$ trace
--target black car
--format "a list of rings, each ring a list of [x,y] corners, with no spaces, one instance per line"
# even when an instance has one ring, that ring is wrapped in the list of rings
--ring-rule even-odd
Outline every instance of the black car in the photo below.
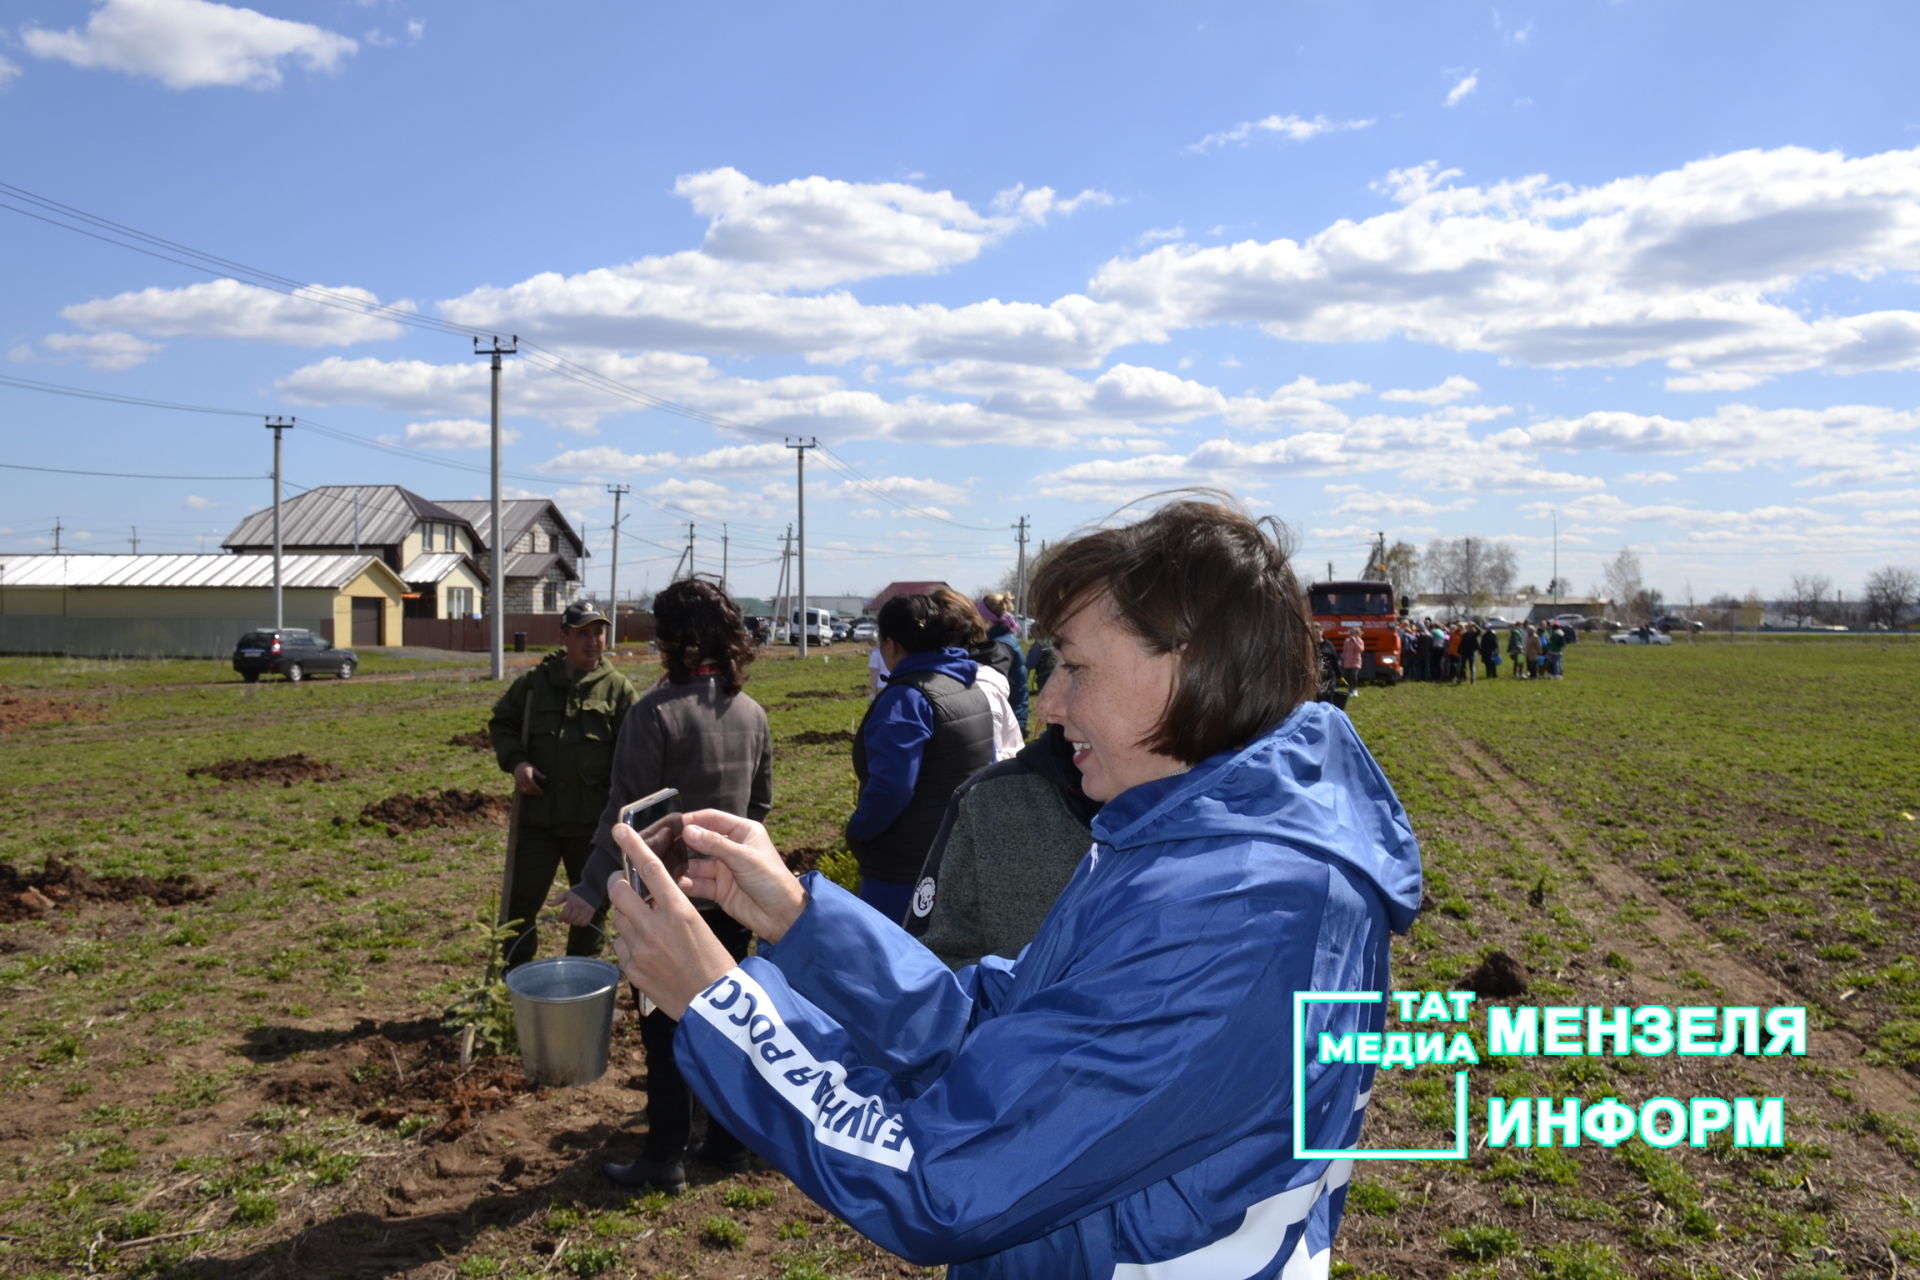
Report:
[[[233,655],[232,666],[248,683],[257,682],[263,673],[279,674],[291,682],[298,682],[310,674],[329,672],[343,679],[351,678],[358,664],[354,651],[336,648],[310,630],[296,628],[268,629],[249,631],[239,639]]]

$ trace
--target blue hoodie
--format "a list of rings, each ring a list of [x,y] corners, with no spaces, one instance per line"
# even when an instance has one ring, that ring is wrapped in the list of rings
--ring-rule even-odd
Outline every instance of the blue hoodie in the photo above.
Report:
[[[1342,712],[1311,702],[1249,745],[1121,794],[1094,819],[1094,844],[1018,962],[995,957],[954,974],[899,929],[817,874],[806,877],[811,902],[788,933],[696,996],[676,1034],[676,1061],[711,1112],[816,1200],[885,1247],[919,1264],[950,1262],[953,1278],[1177,1280],[1326,1275],[1352,1162],[1296,1157],[1293,1144],[1295,1038],[1308,1045],[1305,1108],[1312,1148],[1354,1147],[1372,1082],[1372,1067],[1314,1062],[1319,1032],[1379,1031],[1385,1023],[1389,933],[1409,926],[1421,896],[1419,853],[1402,806]],[[1298,991],[1380,991],[1382,1003],[1314,1004],[1296,1027],[1291,996]]]

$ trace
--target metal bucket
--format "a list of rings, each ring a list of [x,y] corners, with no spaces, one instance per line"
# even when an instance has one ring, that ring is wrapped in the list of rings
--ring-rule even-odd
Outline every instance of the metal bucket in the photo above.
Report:
[[[516,967],[504,975],[510,994],[524,1073],[538,1084],[564,1086],[590,1083],[602,1076],[608,1064],[612,1018],[620,979],[617,967],[595,958],[562,956],[536,960]]]

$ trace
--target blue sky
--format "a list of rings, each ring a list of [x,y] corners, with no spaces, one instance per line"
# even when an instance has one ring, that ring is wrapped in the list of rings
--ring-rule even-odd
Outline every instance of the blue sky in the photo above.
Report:
[[[469,334],[520,334],[504,386],[509,494],[553,496],[590,538],[590,587],[606,589],[613,484],[627,484],[622,591],[662,585],[694,523],[698,567],[717,571],[724,528],[736,591],[769,593],[795,503],[793,439],[819,439],[807,467],[808,584],[814,592],[865,594],[898,577],[986,586],[1013,564],[1016,520],[1048,540],[1158,489],[1213,484],[1288,522],[1308,573],[1357,573],[1374,530],[1417,545],[1469,533],[1510,542],[1524,583],[1560,574],[1583,591],[1623,546],[1670,599],[1784,590],[1793,573],[1824,573],[1851,593],[1879,565],[1920,563],[1920,97],[1910,64],[1920,13],[1903,0],[1825,6],[1710,2],[1119,4],[584,5],[16,0],[0,33],[0,422],[0,550],[85,549],[207,550],[269,495],[269,413],[298,420],[285,445],[289,485],[395,482],[437,499],[485,496],[487,379]],[[83,214],[235,264],[224,274],[140,253]],[[61,394],[44,388],[234,411],[209,415]]]

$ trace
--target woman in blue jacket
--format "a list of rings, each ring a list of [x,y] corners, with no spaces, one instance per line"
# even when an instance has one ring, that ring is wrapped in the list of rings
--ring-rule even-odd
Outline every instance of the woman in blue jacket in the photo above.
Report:
[[[917,876],[941,824],[948,798],[969,775],[993,762],[993,723],[986,694],[976,686],[977,666],[957,633],[970,628],[971,618],[950,616],[950,607],[930,595],[908,595],[892,597],[878,613],[879,647],[888,668],[885,686],[870,705],[856,736],[851,757],[860,786],[856,808],[846,824],[847,842],[860,867],[859,897],[896,924],[906,918]]]
[[[950,1276],[1174,1280],[1327,1275],[1360,1125],[1372,1084],[1371,1066],[1318,1062],[1319,1035],[1381,1031],[1385,1006],[1371,999],[1295,1004],[1297,994],[1389,992],[1388,935],[1410,925],[1422,892],[1418,852],[1403,810],[1343,713],[1311,697],[1314,649],[1304,597],[1274,530],[1225,504],[1182,501],[1137,523],[1063,542],[1040,565],[1032,595],[1039,624],[1058,640],[1061,662],[1037,710],[1067,733],[1086,796],[1103,801],[1087,856],[1018,960],[993,957],[956,972],[817,874],[794,880],[757,824],[710,810],[689,815],[684,833],[697,858],[679,885],[631,839],[654,906],[616,882],[623,970],[680,1022],[675,1046],[683,1070],[710,1108],[812,1197],[878,1242],[916,1263],[950,1262]],[[765,940],[759,955],[737,964],[707,933],[682,891],[712,897]]]

